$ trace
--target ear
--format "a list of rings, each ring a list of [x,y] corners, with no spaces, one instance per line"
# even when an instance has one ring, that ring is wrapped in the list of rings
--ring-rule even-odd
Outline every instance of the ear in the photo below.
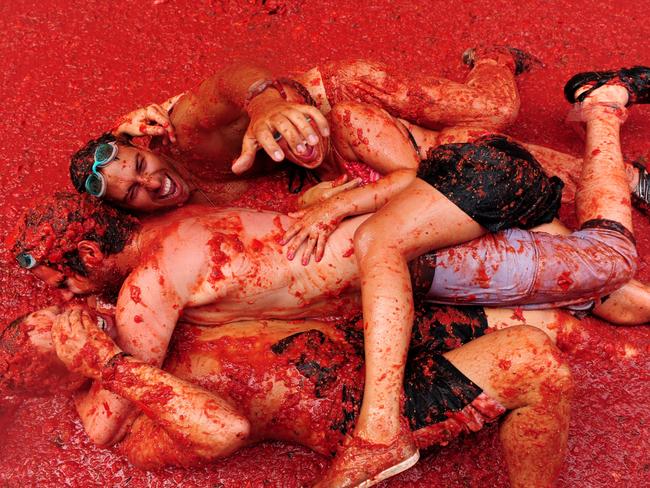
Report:
[[[90,268],[95,268],[99,266],[104,261],[104,256],[98,245],[95,241],[83,240],[78,243],[77,246],[80,258],[84,265]]]

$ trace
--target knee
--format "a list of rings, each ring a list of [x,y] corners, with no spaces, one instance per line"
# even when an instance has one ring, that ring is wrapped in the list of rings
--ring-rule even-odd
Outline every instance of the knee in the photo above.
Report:
[[[380,221],[373,217],[365,221],[356,231],[353,238],[354,249],[355,255],[359,261],[370,258],[377,261],[382,262],[389,257],[401,257],[405,258],[407,253],[409,252],[408,241],[398,236],[393,235],[388,231],[389,227],[385,219]]]
[[[560,351],[546,332],[536,327],[528,325],[519,325],[506,329],[510,334],[513,341],[511,352],[513,356],[519,356],[521,365],[525,369],[534,372],[534,376],[554,375],[563,376],[570,373],[567,364]]]
[[[357,259],[363,259],[375,250],[379,240],[379,231],[374,224],[371,218],[359,226],[355,232],[353,239],[354,248]]]
[[[552,396],[559,396],[565,398],[570,395],[573,389],[573,379],[569,365],[558,348],[544,331],[531,326],[523,326],[524,330],[519,332],[525,336],[526,349],[529,354],[525,366],[533,375],[529,376],[533,384],[531,390],[540,394],[543,399],[548,399]]]
[[[489,109],[485,112],[489,114],[486,121],[481,121],[480,125],[485,128],[496,132],[500,132],[512,125],[516,119],[517,119],[520,107],[520,101],[518,97],[495,97],[488,105]]]

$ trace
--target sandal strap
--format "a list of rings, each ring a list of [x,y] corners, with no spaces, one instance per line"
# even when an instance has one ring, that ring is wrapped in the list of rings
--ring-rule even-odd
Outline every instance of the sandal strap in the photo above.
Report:
[[[632,164],[639,170],[639,180],[637,185],[633,191],[634,196],[635,196],[646,203],[650,203],[650,175],[645,167],[639,162],[636,161]]]

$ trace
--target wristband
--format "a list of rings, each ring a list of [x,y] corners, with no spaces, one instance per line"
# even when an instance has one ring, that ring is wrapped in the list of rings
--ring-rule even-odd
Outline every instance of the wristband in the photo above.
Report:
[[[247,96],[245,102],[245,109],[253,99],[261,94],[269,88],[273,88],[277,90],[283,99],[287,100],[287,95],[281,83],[277,80],[268,79],[264,79],[253,83],[249,88]]]
[[[104,366],[104,369],[108,368],[112,368],[116,363],[122,359],[127,357],[131,357],[132,355],[126,352],[122,351],[118,353],[117,353],[108,360]]]

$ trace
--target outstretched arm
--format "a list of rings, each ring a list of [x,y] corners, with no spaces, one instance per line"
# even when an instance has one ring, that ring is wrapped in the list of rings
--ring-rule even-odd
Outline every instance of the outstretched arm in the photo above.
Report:
[[[416,177],[417,169],[420,161],[419,156],[404,127],[395,119],[383,110],[373,106],[352,102],[344,102],[335,106],[331,112],[333,152],[339,163],[356,161],[367,165],[385,176],[378,181],[340,193],[315,206],[291,215],[299,219],[289,229],[285,235],[284,240],[289,243],[286,255],[292,260],[301,245],[306,242],[302,256],[303,264],[307,264],[313,252],[317,261],[322,259],[327,238],[345,217],[373,212],[382,207],[386,202],[409,186]]]
[[[123,285],[117,304],[116,318],[118,330],[118,343],[121,349],[150,364],[160,366],[165,356],[168,344],[180,313],[187,299],[188,286],[183,287],[181,279],[165,281],[158,266],[150,263],[145,264],[132,273]],[[90,391],[77,399],[77,407],[86,431],[91,439],[99,445],[110,445],[120,440],[137,413],[130,402],[94,383]]]
[[[238,63],[223,69],[186,92],[175,96],[159,104],[151,104],[133,111],[121,118],[112,131],[115,135],[123,134],[131,136],[166,136],[183,151],[196,150],[196,140],[211,140],[209,136],[215,129],[231,126],[247,115],[250,120],[242,145],[242,152],[233,165],[233,171],[241,173],[249,169],[253,164],[256,152],[262,147],[271,158],[278,162],[284,159],[284,153],[273,137],[275,133],[281,134],[292,149],[298,153],[298,145],[306,141],[317,141],[321,135],[329,136],[328,122],[318,109],[307,104],[303,97],[289,84],[280,82],[270,83],[276,80],[271,71],[259,65]],[[309,122],[308,118],[313,119],[318,127],[317,132]],[[174,108],[173,123],[169,112]]]
[[[229,454],[243,445],[248,435],[249,422],[224,400],[199,387],[195,386],[153,366],[132,357],[126,356],[109,337],[96,326],[88,314],[78,308],[60,315],[53,330],[53,339],[59,356],[70,370],[78,372],[101,383],[103,388],[131,402],[163,428],[170,437],[191,451],[191,455],[207,460]]]

